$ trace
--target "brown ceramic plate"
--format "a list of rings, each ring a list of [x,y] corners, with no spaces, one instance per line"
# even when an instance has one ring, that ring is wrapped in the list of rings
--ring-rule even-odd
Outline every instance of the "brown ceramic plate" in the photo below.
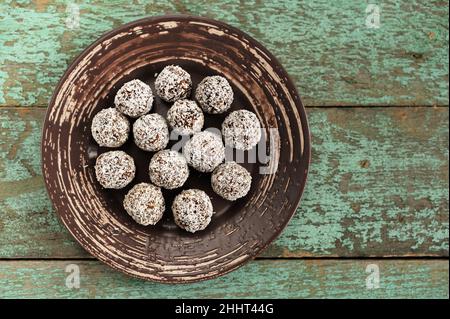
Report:
[[[272,54],[259,43],[238,29],[211,19],[182,15],[147,18],[124,25],[104,35],[84,51],[70,66],[60,81],[50,102],[44,125],[42,145],[43,172],[48,193],[61,220],[73,236],[89,253],[110,266],[134,277],[161,282],[190,282],[212,278],[232,271],[258,254],[279,235],[295,212],[304,188],[310,159],[310,138],[306,114],[297,91],[286,72]],[[155,74],[168,64],[179,64],[191,74],[194,87],[204,76],[216,74],[223,75],[231,82],[235,95],[231,111],[242,108],[255,111],[264,127],[263,142],[246,159],[245,167],[252,173],[253,179],[251,190],[247,196],[235,202],[224,201],[211,191],[209,174],[201,174],[191,170],[191,176],[182,189],[195,187],[205,190],[211,197],[216,212],[210,225],[203,231],[192,234],[177,228],[170,213],[171,200],[180,190],[164,192],[167,208],[163,219],[155,226],[140,226],[129,217],[122,207],[123,197],[132,185],[120,191],[104,190],[95,179],[94,165],[97,155],[108,150],[96,145],[90,133],[92,117],[103,108],[112,106],[115,94],[122,84],[137,77],[154,88]],[[152,154],[138,150],[131,139],[121,148],[133,156],[137,167],[135,182],[149,182],[148,164]],[[205,127],[219,127],[225,115],[207,116]],[[152,111],[165,115],[170,105],[157,98]]]

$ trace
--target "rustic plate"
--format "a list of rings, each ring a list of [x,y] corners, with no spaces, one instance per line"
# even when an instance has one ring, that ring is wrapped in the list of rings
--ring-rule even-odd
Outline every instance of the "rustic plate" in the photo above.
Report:
[[[229,272],[253,258],[278,236],[295,212],[304,188],[310,159],[310,138],[305,110],[295,87],[280,64],[267,49],[243,32],[224,23],[205,18],[182,15],[173,15],[143,19],[120,27],[104,35],[84,51],[70,66],[60,81],[52,98],[45,119],[42,142],[43,173],[49,195],[62,222],[78,242],[91,254],[108,265],[129,275],[148,280],[164,282],[191,282],[215,277]],[[264,127],[264,142],[247,155],[245,167],[252,172],[253,180],[251,191],[246,197],[235,202],[222,200],[211,191],[209,174],[192,173],[184,189],[194,187],[205,190],[211,197],[216,212],[207,230],[192,234],[175,227],[170,210],[171,199],[180,191],[165,191],[167,210],[163,219],[155,226],[139,226],[124,211],[121,200],[132,185],[121,191],[104,190],[96,181],[93,167],[97,156],[106,150],[97,146],[90,134],[91,119],[100,109],[112,106],[114,95],[123,83],[137,77],[153,87],[155,74],[170,63],[178,64],[192,74],[194,87],[206,75],[221,74],[231,82],[235,95],[232,110],[242,108],[254,110]],[[130,140],[121,148],[133,156],[137,167],[135,182],[148,181],[148,164],[152,154],[141,151]],[[218,127],[225,116],[207,116],[205,127]],[[157,98],[153,110],[164,115],[170,106]]]

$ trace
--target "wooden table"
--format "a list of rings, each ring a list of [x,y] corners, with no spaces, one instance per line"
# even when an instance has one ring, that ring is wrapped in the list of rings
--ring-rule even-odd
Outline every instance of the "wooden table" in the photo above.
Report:
[[[449,93],[448,48],[448,1],[392,0],[370,1],[378,7],[357,0],[319,1],[154,1],[92,1],[88,3],[59,1],[7,1],[0,2],[0,298],[85,297],[107,298],[202,297],[374,298],[449,298],[449,200],[448,103]],[[202,15],[227,22],[254,36],[279,58],[295,82],[307,108],[313,139],[313,159],[305,194],[295,216],[281,236],[256,260],[228,275],[211,281],[187,285],[167,285],[143,282],[118,273],[90,257],[59,223],[44,188],[40,164],[40,145],[42,122],[51,93],[70,61],[101,34],[121,24],[143,17],[175,12]],[[81,277],[80,288],[70,288],[65,284],[70,264],[78,265]],[[379,270],[379,287],[373,279]],[[379,8],[379,24],[376,17]]]

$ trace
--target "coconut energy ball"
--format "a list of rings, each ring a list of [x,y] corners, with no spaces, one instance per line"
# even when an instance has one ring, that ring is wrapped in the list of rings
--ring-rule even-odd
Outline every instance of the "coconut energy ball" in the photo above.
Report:
[[[204,123],[204,116],[202,111],[195,101],[184,99],[182,99],[175,102],[169,110],[167,114],[167,119],[169,124],[177,134],[184,135],[190,135],[195,133],[200,132],[203,127]]]
[[[135,144],[141,149],[147,151],[158,151],[165,148],[169,141],[169,132],[167,124],[164,118],[160,115],[156,113],[152,113],[143,116],[136,120],[133,126],[133,133]]]
[[[183,149],[183,153],[189,165],[201,172],[212,172],[225,158],[225,149],[220,136],[214,133],[206,131],[195,133],[185,145]]]
[[[153,184],[168,189],[173,189],[183,186],[189,175],[189,169],[185,158],[178,152],[170,150],[162,150],[155,154],[152,158],[149,165],[149,176]]]
[[[261,126],[257,116],[253,112],[245,110],[239,110],[231,113],[227,116],[222,124],[222,134],[226,145],[241,150],[248,150],[257,145],[261,138]]]
[[[174,65],[169,65],[164,68],[158,75],[155,81],[156,94],[166,102],[173,102],[177,100],[187,98],[190,94],[192,86],[191,76],[183,69],[181,67]]]
[[[123,204],[125,209],[130,216],[138,223],[145,226],[150,225],[154,225],[162,218],[165,207],[164,197],[160,188],[148,183],[139,183],[134,186],[125,196]]]
[[[233,92],[231,86],[225,78],[221,76],[210,76],[204,78],[198,85],[195,93],[195,97],[198,102],[203,110],[207,113],[214,114],[219,114],[224,112],[229,109],[233,101]]]
[[[130,125],[128,119],[122,114],[114,108],[106,108],[97,113],[94,117],[92,123],[91,128],[91,132],[94,139],[100,146],[113,148],[121,146],[127,141],[130,129]]]
[[[172,210],[175,222],[179,227],[192,233],[205,229],[211,221],[211,218],[214,213],[212,204],[210,199],[204,191],[196,189],[189,189],[181,192],[174,200],[172,206]]]
[[[211,185],[215,193],[219,195],[223,198],[227,200],[233,201],[240,198],[245,196],[250,189],[252,178],[250,174],[244,167],[240,165],[235,162],[228,162],[218,166],[212,174],[211,179]]]
[[[150,86],[139,80],[135,79],[124,84],[118,91],[115,97],[114,103],[117,109],[124,114],[129,116],[133,118],[137,118],[147,113],[151,110],[153,102],[154,97]]]
[[[136,168],[132,157],[122,151],[109,151],[98,156],[96,161],[95,168],[96,178],[103,187],[111,189],[121,189],[130,183],[134,179]]]

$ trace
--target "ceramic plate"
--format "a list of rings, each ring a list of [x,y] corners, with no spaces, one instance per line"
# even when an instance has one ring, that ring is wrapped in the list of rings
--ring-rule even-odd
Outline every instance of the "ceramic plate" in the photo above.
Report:
[[[280,234],[296,210],[305,185],[310,159],[310,138],[305,110],[294,85],[281,65],[268,50],[245,33],[224,23],[205,18],[182,15],[147,18],[124,25],[104,35],[84,51],[70,66],[60,81],[50,102],[45,121],[42,140],[43,173],[49,195],[60,219],[75,239],[92,255],[112,267],[134,277],[161,282],[189,282],[208,279],[228,273],[256,256]],[[121,149],[133,156],[137,169],[135,181],[126,188],[118,191],[103,189],[95,178],[94,166],[97,155],[109,150],[98,146],[91,136],[90,127],[94,115],[103,108],[111,107],[117,90],[127,81],[137,78],[149,84],[154,91],[155,74],[168,64],[180,65],[191,74],[194,88],[204,76],[219,74],[226,77],[232,86],[235,97],[230,111],[247,108],[257,114],[264,128],[262,142],[252,150],[235,155],[245,160],[243,164],[252,174],[253,180],[251,190],[247,196],[234,202],[225,201],[213,193],[210,184],[210,175],[196,172],[192,169],[188,182],[180,190],[164,191],[167,208],[163,218],[156,226],[142,226],[135,223],[122,207],[123,196],[136,182],[149,182],[148,166],[152,153],[139,150],[130,139]],[[170,206],[175,195],[186,188],[200,188],[210,195],[215,211],[211,224],[203,231],[192,234],[178,228],[173,221]],[[223,115],[206,115],[205,128],[219,127],[227,113]],[[156,97],[152,111],[165,115],[170,105]],[[171,141],[171,147],[179,141]]]

